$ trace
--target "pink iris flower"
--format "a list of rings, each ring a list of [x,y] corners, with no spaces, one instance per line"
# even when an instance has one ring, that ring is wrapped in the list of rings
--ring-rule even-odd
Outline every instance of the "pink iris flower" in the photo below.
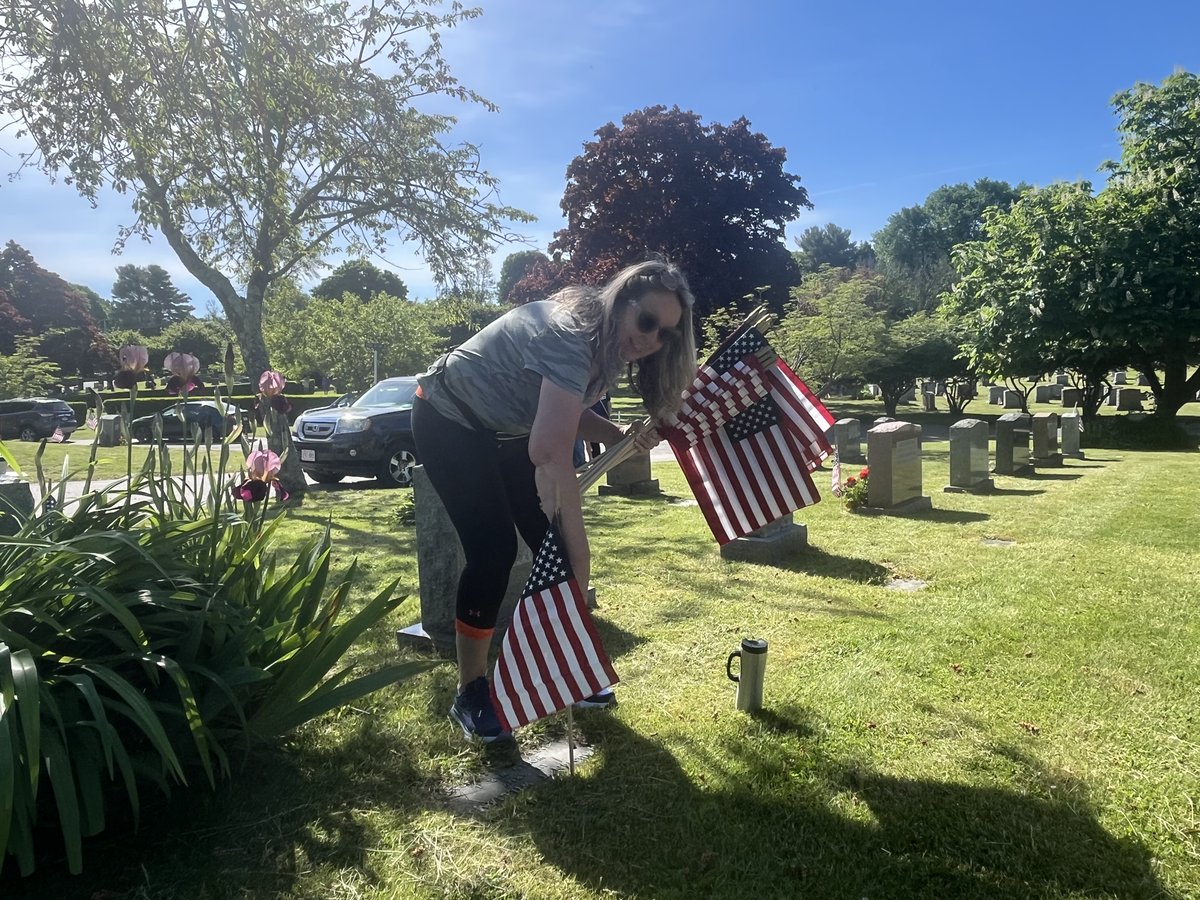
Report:
[[[127,344],[118,351],[120,370],[114,378],[114,383],[117,388],[128,389],[134,387],[140,380],[139,374],[147,367],[149,356],[147,348],[141,345]]]
[[[163,366],[173,374],[166,384],[167,394],[174,396],[182,392],[186,394],[199,387],[203,387],[203,382],[197,377],[200,367],[199,359],[192,354],[180,352],[172,352],[166,355]]]
[[[278,480],[281,463],[280,456],[269,450],[258,449],[251,452],[246,458],[247,480],[240,485],[233,488],[233,493],[236,498],[251,502],[258,502],[265,499],[270,489],[274,489],[277,499],[281,501],[287,500],[289,495]]]
[[[281,373],[274,371],[268,370],[262,373],[259,383],[259,390],[264,397],[273,397],[282,393],[286,384],[286,379]]]
[[[149,361],[149,353],[145,346],[133,344],[127,344],[118,350],[118,355],[121,369],[137,373],[145,369]]]

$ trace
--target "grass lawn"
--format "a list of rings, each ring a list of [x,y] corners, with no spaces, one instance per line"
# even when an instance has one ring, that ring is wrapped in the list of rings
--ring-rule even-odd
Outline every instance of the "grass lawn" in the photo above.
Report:
[[[782,568],[723,562],[676,465],[655,464],[665,496],[653,499],[587,498],[600,631],[622,679],[616,711],[578,713],[577,725],[595,753],[579,772],[510,797],[478,817],[453,814],[444,792],[514,759],[514,752],[468,746],[446,718],[455,676],[450,664],[313,724],[278,749],[249,755],[238,778],[216,795],[182,793],[146,808],[136,835],[114,830],[85,844],[85,873],[70,879],[52,853],[26,881],[5,870],[0,896],[39,898],[599,898],[603,897],[1138,898],[1200,896],[1200,574],[1196,561],[1198,454],[1088,450],[1088,459],[1024,478],[998,477],[993,495],[947,494],[948,444],[930,441],[924,449],[924,483],[935,509],[911,518],[854,516],[827,495],[828,470],[816,476],[826,500],[796,517],[808,526],[810,549]],[[419,618],[412,528],[396,524],[403,494],[351,484],[313,490],[284,526],[283,541],[296,542],[330,522],[340,569],[360,558],[359,599],[397,575],[412,595],[394,619],[353,650],[365,666],[397,656],[392,631]],[[723,662],[744,635],[769,640],[764,713],[753,717],[737,712]],[[525,750],[564,732],[558,715],[518,733]],[[928,582],[916,593],[887,588],[896,576]],[[836,414],[869,415],[856,405]]]
[[[60,480],[65,457],[72,480],[83,480],[91,456],[94,432],[82,426],[64,443],[46,442],[41,461],[45,477],[56,483]],[[127,475],[127,446],[96,447],[96,464],[93,474],[93,480],[105,481],[123,478]],[[5,448],[15,459],[26,477],[36,482],[35,458],[41,442],[4,441]],[[172,471],[181,472],[185,448],[190,454],[191,444],[171,443],[166,445],[171,455]],[[133,471],[137,473],[153,447],[157,451],[157,445],[134,443],[132,447]],[[245,463],[240,442],[230,444],[230,457],[225,470],[232,472],[240,471]],[[219,450],[214,450],[212,458],[214,466],[219,459]]]

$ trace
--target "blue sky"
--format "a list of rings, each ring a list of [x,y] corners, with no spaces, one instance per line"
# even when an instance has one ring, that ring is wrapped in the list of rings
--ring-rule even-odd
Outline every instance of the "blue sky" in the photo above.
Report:
[[[539,221],[520,230],[542,249],[562,222],[559,206],[566,168],[599,126],[651,104],[677,105],[710,122],[728,123],[743,115],[774,145],[787,148],[787,171],[800,176],[815,207],[789,226],[789,240],[809,226],[832,222],[851,230],[854,240],[868,239],[900,208],[920,203],[937,186],[984,177],[1041,184],[1082,178],[1099,182],[1098,164],[1119,154],[1110,98],[1138,81],[1159,82],[1177,68],[1200,72],[1200,2],[1169,0],[1138,4],[1078,0],[818,3],[810,0],[686,0],[483,0],[484,14],[447,34],[445,53],[460,80],[500,106],[498,114],[461,106],[454,137],[479,145],[485,167],[500,179],[502,202],[537,214]],[[68,186],[28,171],[18,182],[0,182],[0,241],[17,240],[44,266],[107,297],[120,263],[161,264],[201,310],[215,302],[161,242],[132,241],[121,258],[110,255],[119,226],[132,220],[126,198],[106,194],[94,210]],[[396,270],[418,298],[436,290],[428,273],[406,245],[398,245],[375,263]],[[504,256],[523,246],[500,247],[493,260],[497,276]],[[12,152],[13,139],[0,134],[0,151]],[[0,158],[0,170],[13,168],[12,156]]]

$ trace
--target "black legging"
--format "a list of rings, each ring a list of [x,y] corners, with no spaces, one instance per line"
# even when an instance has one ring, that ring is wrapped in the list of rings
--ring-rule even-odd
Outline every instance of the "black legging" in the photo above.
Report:
[[[470,629],[485,631],[494,628],[517,552],[514,525],[535,555],[548,529],[548,521],[540,507],[534,480],[534,467],[528,456],[528,438],[497,441],[496,436],[461,426],[443,416],[429,402],[418,396],[413,404],[412,427],[419,460],[445,507],[458,534],[465,556],[465,566],[459,581],[456,605],[456,618]]]

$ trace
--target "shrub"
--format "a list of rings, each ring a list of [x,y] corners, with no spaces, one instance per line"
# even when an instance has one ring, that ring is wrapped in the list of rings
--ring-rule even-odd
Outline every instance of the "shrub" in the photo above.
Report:
[[[1131,416],[1096,417],[1089,421],[1081,435],[1081,447],[1096,448],[1142,450],[1190,450],[1196,446],[1197,440],[1178,421],[1152,416],[1136,418]]]
[[[142,471],[116,487],[86,494],[74,504],[44,503],[14,537],[0,538],[0,866],[11,853],[25,875],[34,869],[34,827],[46,816],[50,795],[73,874],[82,870],[82,838],[101,831],[114,798],[126,797],[136,819],[143,788],[215,782],[228,776],[234,749],[277,736],[321,714],[434,665],[430,661],[393,665],[356,677],[348,666],[329,676],[356,638],[399,604],[394,582],[351,615],[344,610],[355,569],[327,593],[331,548],[329,528],[306,545],[290,565],[280,562],[271,542],[275,524],[247,503],[248,516],[232,506],[224,466],[229,447],[220,445],[220,464],[214,467],[196,444],[192,471],[171,478],[169,455],[151,448]]]

